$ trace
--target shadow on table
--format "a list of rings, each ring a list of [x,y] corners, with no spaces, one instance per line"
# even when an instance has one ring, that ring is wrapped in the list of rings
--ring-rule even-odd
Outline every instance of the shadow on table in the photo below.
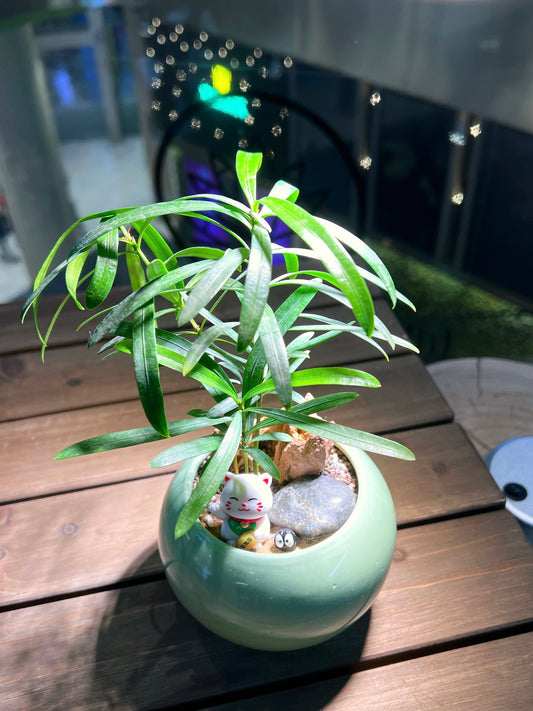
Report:
[[[200,708],[237,700],[236,709],[279,709],[280,697],[271,695],[273,691],[282,691],[284,708],[298,708],[298,693],[283,692],[287,689],[329,679],[327,683],[316,684],[304,707],[310,711],[321,709],[342,689],[361,657],[370,623],[370,611],[339,636],[317,646],[292,652],[263,652],[234,645],[212,633],[195,621],[176,599],[165,578],[144,581],[126,586],[116,591],[112,604],[102,620],[97,642],[92,700],[95,706],[106,704],[111,708],[127,706],[132,709]],[[132,573],[157,569],[159,554],[155,551],[137,562]]]

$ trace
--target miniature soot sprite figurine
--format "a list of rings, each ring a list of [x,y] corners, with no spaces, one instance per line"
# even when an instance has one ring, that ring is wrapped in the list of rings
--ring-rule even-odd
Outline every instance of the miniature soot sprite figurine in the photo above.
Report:
[[[270,531],[270,522],[267,514],[272,506],[272,494],[270,488],[272,477],[266,473],[259,476],[252,474],[235,474],[228,472],[225,477],[225,482],[219,506],[210,506],[210,512],[224,520],[220,534],[230,545],[250,549],[255,547],[258,542],[268,538]]]
[[[288,528],[283,528],[276,532],[274,539],[274,542],[277,548],[282,551],[290,551],[294,550],[296,546],[298,541],[296,533],[292,529]]]

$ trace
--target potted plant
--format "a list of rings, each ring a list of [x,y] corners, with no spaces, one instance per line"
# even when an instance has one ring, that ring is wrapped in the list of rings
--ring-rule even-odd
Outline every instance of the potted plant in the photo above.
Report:
[[[413,460],[413,454],[402,445],[322,419],[317,414],[354,400],[356,392],[336,392],[307,400],[295,388],[330,385],[354,388],[380,385],[372,375],[347,367],[305,367],[311,348],[344,333],[366,340],[384,353],[379,341],[410,346],[394,335],[377,319],[366,281],[375,284],[389,295],[393,305],[400,299],[387,269],[371,249],[341,226],[312,215],[297,204],[298,189],[279,180],[265,197],[258,197],[257,186],[262,154],[238,151],[235,170],[247,204],[219,195],[194,195],[141,208],[121,209],[87,216],[63,233],[38,274],[22,315],[32,307],[37,325],[39,296],[53,279],[64,274],[68,296],[81,309],[96,309],[88,346],[102,343],[101,352],[131,354],[140,401],[150,425],[136,429],[103,434],[65,448],[56,459],[98,452],[199,432],[195,440],[173,443],[154,458],[153,467],[183,462],[167,494],[161,515],[160,552],[167,576],[180,601],[207,627],[235,642],[262,649],[292,649],[315,644],[339,632],[365,612],[379,590],[391,562],[395,539],[394,509],[387,486],[366,451]],[[259,555],[230,546],[212,536],[197,520],[240,457],[245,471],[280,478],[278,467],[261,445],[266,441],[288,441],[287,433],[267,429],[281,424],[334,441],[355,466],[359,495],[353,513],[337,532],[315,546],[284,555]],[[173,252],[152,222],[163,214],[207,220],[226,233],[231,246],[224,250],[196,245]],[[213,399],[209,410],[191,410],[185,419],[168,422],[159,368],[166,367],[195,380]],[[88,219],[100,220],[74,247],[67,258],[51,268],[58,249],[75,226]],[[106,308],[121,257],[126,261],[131,290],[120,302]],[[269,218],[280,218],[300,240],[297,245],[282,248],[271,241]],[[312,311],[312,300],[319,294],[346,308],[346,321],[334,319]],[[161,329],[157,321],[171,313],[175,318],[175,329]],[[44,350],[57,313],[45,336],[38,330]],[[280,255],[285,268],[273,271],[273,260]],[[271,305],[279,292],[284,296],[277,309]],[[96,252],[95,265],[88,269],[88,256]],[[365,262],[370,271],[355,263],[354,255]],[[264,403],[265,396],[276,396],[277,403]],[[87,284],[83,303],[78,288]]]

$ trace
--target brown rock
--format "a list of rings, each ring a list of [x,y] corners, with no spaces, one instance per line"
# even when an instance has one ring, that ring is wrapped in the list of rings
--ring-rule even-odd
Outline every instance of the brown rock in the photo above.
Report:
[[[276,443],[273,459],[281,473],[281,481],[286,482],[307,475],[317,475],[325,469],[334,443],[323,438],[297,429],[287,425],[279,425],[271,430],[291,434],[293,442],[280,442]]]

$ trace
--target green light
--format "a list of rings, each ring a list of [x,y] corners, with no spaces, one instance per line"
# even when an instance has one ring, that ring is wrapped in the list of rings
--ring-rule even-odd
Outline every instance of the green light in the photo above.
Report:
[[[246,98],[241,96],[227,95],[223,96],[213,87],[207,83],[203,83],[198,86],[198,94],[200,101],[207,103],[215,110],[229,115],[239,119],[243,120],[249,115],[248,106],[248,102]]]

